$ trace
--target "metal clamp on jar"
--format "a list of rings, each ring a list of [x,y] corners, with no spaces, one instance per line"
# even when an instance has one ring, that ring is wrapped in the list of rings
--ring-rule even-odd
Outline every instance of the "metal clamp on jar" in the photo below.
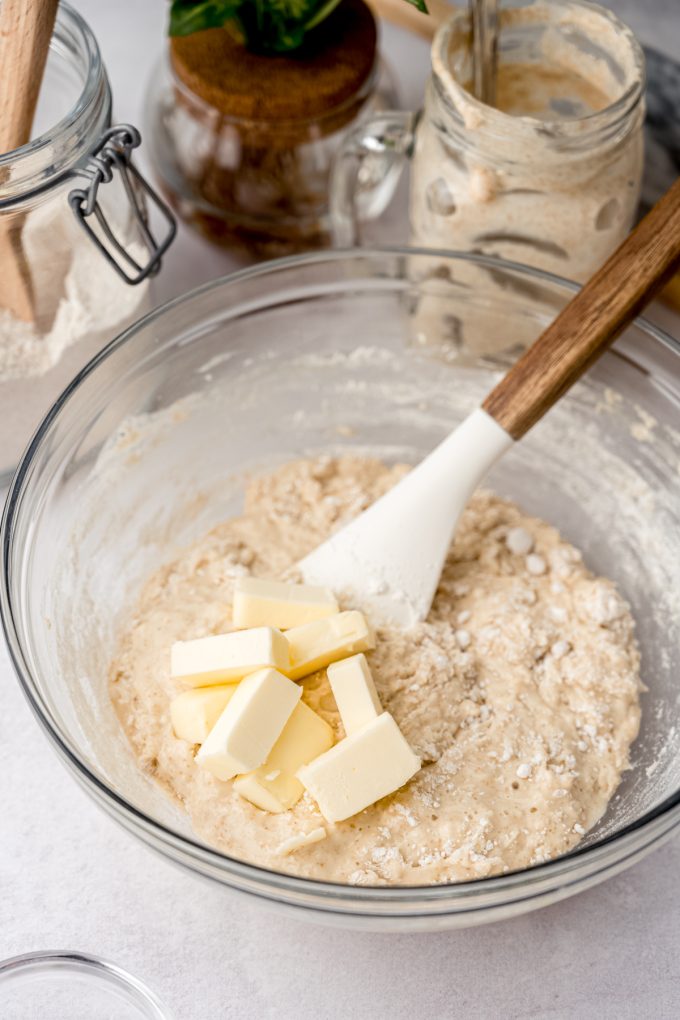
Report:
[[[36,116],[37,126],[48,125],[27,144],[0,156],[0,234],[12,248],[15,283],[0,287],[0,486],[5,482],[43,413],[76,372],[104,345],[147,308],[149,279],[158,270],[177,229],[171,212],[134,166],[130,157],[142,138],[132,125],[111,125],[112,93],[96,40],[84,20],[64,2],[58,10]]]

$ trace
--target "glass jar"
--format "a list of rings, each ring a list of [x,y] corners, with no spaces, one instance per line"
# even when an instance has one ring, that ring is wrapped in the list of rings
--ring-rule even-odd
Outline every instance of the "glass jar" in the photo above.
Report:
[[[265,56],[249,52],[224,29],[215,29],[173,40],[151,79],[146,107],[150,114],[146,132],[161,189],[179,215],[213,241],[229,249],[245,261],[267,258],[328,246],[331,240],[328,195],[332,157],[359,122],[379,110],[397,104],[390,76],[378,57],[376,20],[363,0],[345,0],[315,32],[314,50],[296,51],[295,55]],[[370,204],[362,207],[361,216],[374,216],[383,210],[379,195],[374,189]]]
[[[147,199],[157,206],[157,198],[129,161],[130,152],[141,141],[135,129],[126,125],[111,128],[111,91],[95,38],[82,18],[65,3],[60,3],[35,119],[35,136],[28,144],[0,156],[0,245],[5,263],[21,286],[0,286],[0,488],[7,482],[23,448],[49,406],[80,368],[125,326],[138,317],[148,302],[148,278],[159,268],[161,256],[171,239],[175,228],[168,210],[158,204],[165,221],[162,240],[158,244],[148,219]]]
[[[583,282],[592,275],[630,230],[638,203],[643,166],[644,56],[632,33],[611,12],[583,0],[538,0],[499,11],[500,23],[497,103],[493,108],[483,104],[471,95],[472,55],[469,13],[459,11],[440,27],[432,46],[432,72],[421,117],[392,113],[361,126],[344,147],[334,174],[333,198],[337,239],[343,244],[356,243],[358,236],[355,191],[364,161],[382,151],[385,173],[404,155],[412,156],[410,199],[411,240],[415,244],[475,252],[521,262]]]

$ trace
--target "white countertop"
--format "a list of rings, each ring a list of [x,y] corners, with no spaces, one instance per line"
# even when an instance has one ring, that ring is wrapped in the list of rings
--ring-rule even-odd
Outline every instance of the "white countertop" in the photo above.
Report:
[[[108,956],[148,982],[182,1020],[229,1018],[248,1020],[327,1018],[526,1018],[670,1018],[680,1016],[680,841],[671,842],[633,869],[588,893],[516,920],[451,934],[413,936],[358,934],[314,927],[252,908],[175,869],[140,846],[98,811],[57,762],[23,700],[0,638],[0,770],[2,797],[0,852],[0,958],[36,949],[67,948]],[[74,0],[99,37],[114,89],[117,118],[139,122],[143,78],[162,44],[166,0]],[[229,260],[183,230],[166,265],[156,296],[164,298],[229,270]],[[676,0],[611,0],[645,41],[676,55],[680,46],[680,9]],[[427,47],[397,31],[385,31],[385,49],[407,74],[401,88],[406,101],[416,103],[427,72]]]

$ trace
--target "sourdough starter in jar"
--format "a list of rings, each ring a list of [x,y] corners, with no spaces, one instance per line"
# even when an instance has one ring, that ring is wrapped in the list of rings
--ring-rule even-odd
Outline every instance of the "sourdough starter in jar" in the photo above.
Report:
[[[502,11],[496,105],[490,108],[471,95],[472,64],[468,15],[459,13],[442,26],[433,44],[433,70],[416,139],[411,196],[412,243],[489,254],[526,263],[581,282],[589,278],[630,231],[638,201],[643,162],[644,58],[632,33],[608,11],[587,3],[541,1]]]

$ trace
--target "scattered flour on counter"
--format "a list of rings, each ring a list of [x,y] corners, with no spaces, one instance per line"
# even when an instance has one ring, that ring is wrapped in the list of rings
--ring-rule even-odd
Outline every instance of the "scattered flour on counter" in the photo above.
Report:
[[[172,735],[168,705],[178,689],[168,675],[171,642],[229,630],[235,576],[294,577],[294,564],[332,532],[386,491],[407,470],[364,457],[346,456],[293,462],[248,483],[243,516],[224,522],[148,580],[109,673],[112,699],[142,769],[161,783],[187,811],[198,836],[236,858],[295,874],[356,884],[426,884],[473,879],[522,868],[553,858],[573,848],[603,813],[629,762],[629,748],[639,729],[639,657],[630,610],[610,581],[592,576],[577,551],[554,528],[489,492],[477,492],[463,515],[428,620],[409,631],[379,628],[376,650],[368,655],[380,698],[424,763],[421,772],[403,789],[343,823],[327,827],[308,794],[290,812],[271,816],[240,798],[230,783],[221,782],[195,766],[195,748]],[[342,735],[341,724],[324,670],[303,680],[303,699]],[[542,559],[541,572],[530,569],[527,534],[533,555]],[[310,841],[326,827],[323,841]]]
[[[0,382],[43,375],[57,363],[66,349],[78,341],[96,336],[108,341],[139,313],[147,298],[148,282],[133,286],[120,279],[77,222],[64,196],[62,202],[52,201],[32,211],[26,219],[22,234],[23,248],[31,271],[36,313],[36,322],[23,322],[7,309],[0,309]],[[145,258],[142,245],[130,245],[130,253],[139,260]]]

